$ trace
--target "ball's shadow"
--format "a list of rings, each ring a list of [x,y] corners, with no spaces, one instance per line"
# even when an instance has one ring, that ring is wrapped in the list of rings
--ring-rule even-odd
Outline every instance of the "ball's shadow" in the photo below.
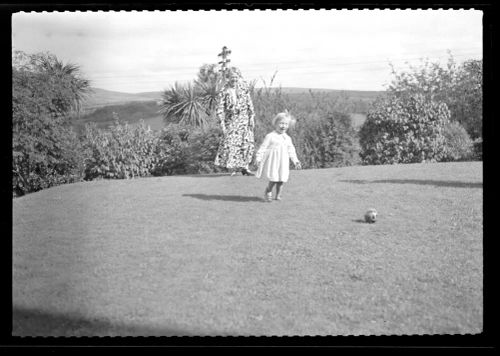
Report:
[[[365,223],[363,224],[367,223],[365,220],[361,219],[355,219],[351,221],[354,221],[352,222],[361,223]]]

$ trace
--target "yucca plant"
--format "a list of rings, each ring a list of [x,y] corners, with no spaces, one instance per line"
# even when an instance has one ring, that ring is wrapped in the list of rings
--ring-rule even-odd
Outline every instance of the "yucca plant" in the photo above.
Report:
[[[208,117],[204,99],[203,92],[199,87],[191,83],[183,84],[177,82],[170,88],[164,91],[159,111],[162,115],[166,124],[173,123],[187,124],[196,127],[203,127],[207,125],[208,121]]]
[[[218,80],[217,81],[205,82],[201,82],[195,81],[195,85],[200,94],[202,103],[205,108],[205,111],[208,117],[212,118],[215,116],[215,112],[217,104],[217,99],[220,92],[222,88],[222,82]]]

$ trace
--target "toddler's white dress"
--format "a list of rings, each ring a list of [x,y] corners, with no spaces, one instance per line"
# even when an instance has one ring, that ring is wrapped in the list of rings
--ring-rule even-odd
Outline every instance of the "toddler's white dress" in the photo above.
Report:
[[[270,181],[275,182],[287,182],[289,177],[289,163],[290,158],[295,165],[298,161],[295,148],[290,137],[285,133],[281,134],[274,131],[265,136],[265,138],[256,155],[256,160],[260,162],[258,169],[255,175],[258,178],[266,178]]]

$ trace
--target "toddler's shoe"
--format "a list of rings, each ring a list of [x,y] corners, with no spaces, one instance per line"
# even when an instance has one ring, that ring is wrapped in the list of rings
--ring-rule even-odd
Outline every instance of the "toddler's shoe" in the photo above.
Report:
[[[272,192],[268,192],[267,189],[265,190],[264,199],[265,201],[270,202],[272,201]]]
[[[247,169],[242,169],[241,171],[242,175],[250,176],[254,176],[255,174]]]

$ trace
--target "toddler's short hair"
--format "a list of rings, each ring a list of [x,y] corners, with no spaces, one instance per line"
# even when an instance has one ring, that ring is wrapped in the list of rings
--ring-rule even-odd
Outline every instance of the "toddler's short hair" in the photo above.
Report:
[[[282,119],[284,119],[288,121],[290,126],[292,127],[295,123],[295,119],[287,112],[283,112],[278,114],[272,119],[272,123],[274,127],[278,121]]]

